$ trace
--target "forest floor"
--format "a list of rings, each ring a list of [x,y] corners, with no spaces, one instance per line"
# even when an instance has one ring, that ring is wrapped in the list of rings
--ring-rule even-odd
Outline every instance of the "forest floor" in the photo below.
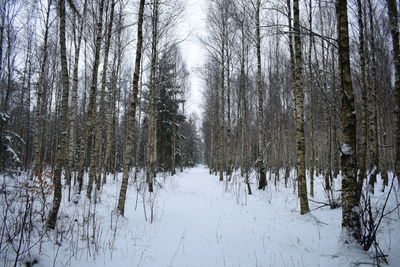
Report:
[[[44,238],[39,252],[37,245],[31,252],[30,257],[39,260],[37,266],[191,266],[337,266],[370,266],[373,262],[372,255],[353,247],[345,247],[338,242],[341,228],[341,209],[319,208],[320,204],[310,202],[311,214],[299,215],[299,202],[290,180],[286,189],[282,180],[275,185],[271,180],[265,191],[256,190],[255,180],[252,185],[253,195],[247,195],[245,186],[239,175],[235,175],[230,183],[219,182],[217,177],[208,173],[208,169],[202,166],[185,170],[173,177],[160,175],[157,179],[159,184],[152,195],[141,189],[137,190],[132,182],[128,189],[125,213],[125,217],[117,216],[114,211],[118,196],[120,184],[120,175],[114,181],[111,176],[103,189],[97,205],[89,204],[88,200],[82,197],[77,204],[63,199],[57,230]],[[384,219],[379,234],[379,239],[382,250],[389,255],[388,259],[391,266],[399,266],[400,258],[400,215],[397,210]],[[322,178],[317,178],[315,183],[316,195],[312,200],[326,202]],[[380,192],[372,199],[378,206],[383,204],[385,194]],[[399,192],[395,190],[389,203],[389,209],[395,206]]]

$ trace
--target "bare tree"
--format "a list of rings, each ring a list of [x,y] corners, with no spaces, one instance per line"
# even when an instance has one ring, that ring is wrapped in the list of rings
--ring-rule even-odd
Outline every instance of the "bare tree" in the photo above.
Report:
[[[137,41],[135,63],[135,68],[133,78],[132,88],[132,92],[128,114],[128,132],[124,154],[124,164],[123,175],[118,203],[118,209],[121,215],[124,216],[126,194],[127,190],[129,176],[130,170],[131,158],[133,142],[133,133],[135,125],[135,119],[139,88],[139,78],[141,67],[141,63],[143,40],[143,24],[144,12],[145,0],[141,0],[139,4],[138,18],[137,33]]]
[[[59,139],[57,148],[56,163],[54,173],[54,192],[53,205],[49,215],[47,223],[47,228],[54,229],[56,224],[58,211],[60,206],[62,194],[61,176],[65,158],[66,159],[68,128],[67,118],[68,114],[69,81],[68,66],[67,60],[66,37],[66,21],[65,0],[60,0],[58,4],[60,20],[60,48],[61,70],[62,89],[61,116],[61,127]]]
[[[98,72],[99,66],[101,45],[103,24],[104,0],[100,0],[99,11],[95,33],[95,37],[94,58],[91,82],[86,124],[85,124],[82,136],[79,165],[78,166],[78,179],[77,177],[78,185],[78,194],[80,194],[82,189],[83,183],[83,178],[86,158],[90,151],[88,146],[89,142],[90,135],[93,130],[94,121],[96,114],[96,107],[97,85]],[[93,185],[93,176],[91,176],[92,179],[88,181],[88,185],[87,196],[90,198],[91,189]]]
[[[304,125],[304,101],[303,78],[303,63],[300,30],[300,19],[299,2],[298,0],[294,0],[293,4],[294,22],[294,28],[295,36],[294,34],[295,56],[295,65],[294,69],[295,73],[294,88],[296,102],[296,133],[297,155],[297,170],[298,190],[300,201],[300,213],[305,214],[309,212],[306,177],[305,158],[305,148]]]
[[[400,55],[399,38],[398,21],[397,0],[387,0],[388,9],[388,13],[390,21],[390,30],[392,38],[392,44],[395,72],[395,93],[397,109],[396,110],[396,153],[395,170],[397,178],[400,183]]]
[[[341,152],[342,174],[342,225],[344,242],[348,242],[353,238],[360,241],[361,235],[360,216],[358,212],[359,202],[359,196],[357,186],[356,153],[356,120],[354,104],[354,93],[352,83],[352,78],[350,64],[349,37],[348,30],[347,0],[337,0],[336,5],[338,32],[339,56],[340,77],[341,85],[342,109],[342,117],[343,131]]]

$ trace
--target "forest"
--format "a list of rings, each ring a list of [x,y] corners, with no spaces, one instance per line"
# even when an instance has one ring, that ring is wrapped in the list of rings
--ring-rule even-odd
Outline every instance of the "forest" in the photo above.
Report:
[[[394,0],[62,0],[0,0],[0,202],[0,266],[188,266],[396,266],[400,260],[400,82],[399,2]]]

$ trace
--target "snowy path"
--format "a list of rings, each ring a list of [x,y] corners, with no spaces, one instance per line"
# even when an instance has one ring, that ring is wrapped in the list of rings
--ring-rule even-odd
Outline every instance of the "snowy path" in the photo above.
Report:
[[[242,183],[233,183],[226,192],[225,182],[219,182],[217,177],[208,174],[208,170],[202,166],[185,171],[172,178],[166,176],[166,186],[156,192],[155,221],[151,224],[144,220],[143,207],[139,202],[138,209],[133,211],[136,197],[133,187],[129,188],[126,212],[126,219],[119,223],[117,238],[112,253],[105,250],[95,260],[79,258],[72,262],[72,266],[209,266],[333,266],[340,264],[349,267],[354,254],[338,256],[338,238],[340,230],[340,209],[333,210],[325,209],[316,210],[310,215],[300,216],[298,210],[298,201],[291,188],[269,186],[265,192],[258,192],[253,184],[254,195],[246,197],[245,190]],[[104,224],[109,224],[109,216],[119,184],[115,183],[109,193],[109,207],[105,209]],[[104,231],[110,228],[104,225]],[[317,191],[320,186],[317,181]],[[394,241],[400,244],[400,240]]]
[[[174,266],[310,266],[308,262],[317,267],[319,263],[328,261],[332,258],[328,255],[335,252],[337,241],[336,237],[330,241],[328,239],[338,234],[340,229],[338,222],[330,226],[329,236],[324,235],[320,228],[325,226],[309,221],[311,217],[300,217],[297,210],[297,200],[291,193],[292,189],[286,190],[285,194],[277,192],[267,192],[247,197],[247,206],[244,188],[231,187],[226,193],[224,183],[219,182],[217,176],[210,176],[207,169],[201,168],[195,168],[178,178],[178,188],[167,197],[164,210],[165,218],[161,218],[151,250],[154,258],[160,263],[170,263]],[[321,239],[325,247],[319,250]],[[325,222],[331,224],[333,220]],[[149,266],[156,266],[149,262]]]

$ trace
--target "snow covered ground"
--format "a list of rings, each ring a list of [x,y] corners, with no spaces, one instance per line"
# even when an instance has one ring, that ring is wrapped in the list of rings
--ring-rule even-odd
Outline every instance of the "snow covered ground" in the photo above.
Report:
[[[151,196],[143,190],[138,192],[132,182],[128,190],[128,197],[125,210],[125,219],[114,213],[119,191],[119,177],[114,181],[110,176],[109,181],[102,191],[100,201],[95,205],[82,198],[77,205],[64,199],[61,208],[56,241],[53,233],[45,237],[39,254],[37,246],[32,250],[31,257],[39,260],[37,266],[209,266],[362,266],[370,266],[373,261],[369,255],[360,250],[341,247],[338,242],[340,232],[341,210],[325,207],[314,210],[309,214],[301,216],[299,212],[299,204],[291,182],[286,189],[282,180],[275,187],[272,181],[265,191],[258,191],[253,183],[253,195],[247,197],[244,185],[237,175],[231,183],[219,182],[217,177],[209,174],[205,167],[201,166],[183,171],[174,177],[159,176],[158,180],[163,188],[156,187],[156,193]],[[397,210],[384,220],[380,240],[381,247],[389,256],[390,266],[400,266],[400,216]],[[321,178],[317,178],[315,200],[325,201]],[[378,193],[373,199],[380,204],[383,200],[382,194]],[[392,208],[396,203],[395,192],[390,202]],[[320,204],[310,203],[311,209],[315,209]]]

